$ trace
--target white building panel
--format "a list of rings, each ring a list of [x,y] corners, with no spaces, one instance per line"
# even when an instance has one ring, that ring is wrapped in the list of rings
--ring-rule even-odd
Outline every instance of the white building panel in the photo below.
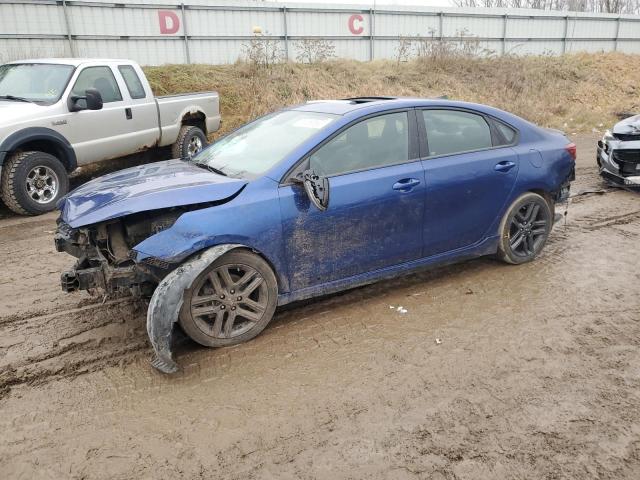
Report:
[[[529,17],[525,18],[519,17],[507,19],[507,25],[506,34],[507,38],[530,38],[534,39],[545,38],[560,38],[564,37],[565,23],[565,18],[549,18]]]
[[[375,36],[431,36],[432,34],[439,37],[439,16],[435,15],[398,15],[392,14],[376,13],[375,18]]]
[[[188,35],[197,36],[242,36],[253,35],[253,27],[259,27],[264,34],[276,36],[284,36],[284,17],[282,12],[276,11],[226,11],[218,10],[188,9],[186,13]]]

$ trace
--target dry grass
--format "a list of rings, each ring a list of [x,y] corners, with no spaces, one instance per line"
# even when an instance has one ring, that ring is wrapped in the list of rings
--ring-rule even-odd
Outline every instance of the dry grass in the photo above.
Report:
[[[308,65],[290,63],[261,68],[245,63],[221,66],[203,65],[174,65],[144,68],[157,95],[194,91],[217,90],[220,94],[224,133],[259,115],[278,108],[312,99],[325,99],[372,95],[431,96],[447,95],[453,99],[485,103],[514,113],[541,125],[562,129],[568,133],[601,130],[614,123],[616,112],[640,110],[640,90],[636,75],[640,68],[640,55],[608,54],[575,54],[562,56],[473,58],[428,59],[424,58],[398,64],[393,61],[363,62],[340,60]]]

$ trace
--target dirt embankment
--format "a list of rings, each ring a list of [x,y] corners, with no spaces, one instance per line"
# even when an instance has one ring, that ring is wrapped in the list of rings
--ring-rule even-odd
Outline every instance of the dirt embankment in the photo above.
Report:
[[[538,124],[563,130],[572,134],[607,128],[616,120],[616,113],[640,111],[640,90],[637,73],[640,69],[640,56],[615,53],[583,54],[558,56],[502,57],[480,58],[457,55],[429,56],[402,63],[387,61],[363,62],[340,60],[311,65],[293,64],[277,64],[266,68],[244,63],[218,66],[205,65],[148,67],[145,71],[156,94],[161,95],[192,91],[219,90],[223,121],[222,134],[257,116],[277,108],[308,100],[380,95],[395,95],[429,97],[445,95],[457,100],[485,103],[512,112]]]
[[[640,197],[634,193],[602,187],[593,166],[594,137],[580,137],[577,179],[566,225],[557,225],[542,257],[519,268],[481,259],[356,290],[278,312],[271,326],[254,341],[233,348],[208,350],[186,342],[177,354],[184,371],[173,377],[161,376],[149,366],[150,350],[145,335],[145,305],[126,299],[105,301],[82,294],[63,295],[58,288],[59,273],[72,259],[52,250],[53,215],[23,219],[0,212],[0,299],[0,478],[120,479],[139,478],[404,478],[463,479],[534,478],[637,479],[640,468],[640,273],[636,259],[640,229]],[[406,315],[389,306],[404,306]]]

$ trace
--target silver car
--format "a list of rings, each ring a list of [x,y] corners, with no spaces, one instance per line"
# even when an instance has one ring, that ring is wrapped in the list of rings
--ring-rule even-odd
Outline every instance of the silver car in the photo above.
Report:
[[[597,163],[602,177],[609,182],[618,185],[634,188],[640,188],[640,115],[635,115],[619,122],[612,129],[607,131],[598,143],[597,152]]]

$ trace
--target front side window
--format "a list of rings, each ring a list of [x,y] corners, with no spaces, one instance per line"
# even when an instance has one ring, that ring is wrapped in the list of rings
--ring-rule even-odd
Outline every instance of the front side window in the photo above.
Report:
[[[100,93],[102,97],[103,103],[108,103],[122,101],[121,93],[112,71],[108,66],[97,66],[95,67],[87,67],[80,73],[72,90],[71,94],[74,96],[84,96],[87,89],[97,89]]]
[[[463,111],[449,110],[422,110],[426,129],[429,156],[435,156],[446,155],[489,148],[493,146],[490,127],[483,116]]]
[[[364,170],[406,162],[409,158],[409,138],[408,117],[406,111],[378,116],[365,120],[350,127],[323,146],[310,157],[310,166],[317,173],[324,176],[333,176],[355,171]]]
[[[274,113],[260,118],[242,127],[211,145],[193,158],[193,162],[232,177],[247,178],[254,178],[262,174],[283,160],[289,154],[307,140],[325,128],[336,119],[338,115],[323,113],[289,110]]]
[[[72,65],[54,64],[6,64],[0,66],[0,100],[17,101],[23,100],[45,104],[52,104],[58,101],[66,88],[74,69]]]
[[[128,90],[132,99],[142,99],[146,97],[146,94],[143,86],[134,68],[130,65],[122,65],[118,67],[118,68],[123,77]]]

